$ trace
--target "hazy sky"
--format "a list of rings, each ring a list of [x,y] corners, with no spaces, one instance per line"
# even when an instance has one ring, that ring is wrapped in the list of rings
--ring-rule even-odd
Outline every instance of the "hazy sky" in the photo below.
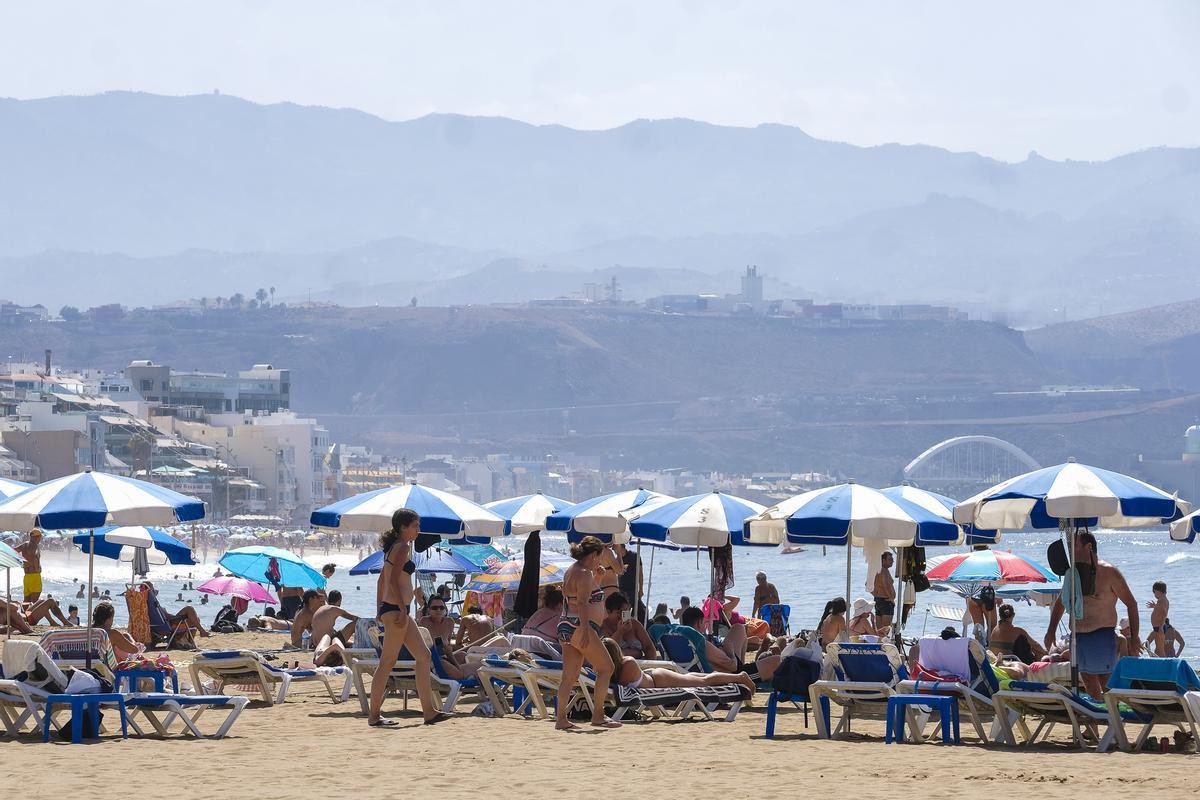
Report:
[[[780,122],[798,126],[815,136],[863,144],[923,142],[1020,161],[1031,149],[1051,158],[1096,159],[1155,145],[1200,146],[1200,2],[1169,2],[843,3],[677,1],[609,2],[305,2],[301,0],[176,2],[11,0],[0,6],[0,95],[27,98],[128,89],[175,95],[218,90],[257,101],[355,107],[394,120],[436,111],[496,115],[583,128],[612,127],[633,119],[681,116],[734,125]]]

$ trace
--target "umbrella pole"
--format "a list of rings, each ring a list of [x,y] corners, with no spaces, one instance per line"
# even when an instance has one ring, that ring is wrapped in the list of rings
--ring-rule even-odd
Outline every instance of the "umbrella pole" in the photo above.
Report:
[[[631,599],[633,614],[634,618],[642,621],[640,612],[641,594],[641,569],[642,565],[640,556],[642,543],[639,536],[636,550],[635,559],[635,574],[634,591],[635,597]]]
[[[850,603],[851,591],[852,567],[852,547],[850,538],[848,534],[846,549],[846,587],[845,598],[847,603]]]
[[[6,619],[5,636],[6,640],[11,638],[11,569],[6,567],[6,594],[7,598],[6,611]]]
[[[650,599],[650,595],[652,587],[653,570],[655,557],[655,553],[652,549],[651,554],[651,563],[648,571],[647,582],[646,597],[647,615],[649,620]]]
[[[1072,586],[1068,596],[1067,608],[1070,636],[1071,689],[1073,694],[1078,693],[1079,679],[1076,640],[1076,620],[1075,597],[1076,589],[1081,590],[1079,576],[1075,569],[1075,561],[1073,544],[1075,527],[1075,518],[1070,518],[1067,522],[1065,527],[1060,525],[1060,530],[1068,560],[1068,574],[1072,576]]]
[[[95,538],[95,530],[91,529],[89,535],[88,584],[87,629],[85,644],[85,665],[86,669],[91,669],[91,637],[93,617],[94,558]]]

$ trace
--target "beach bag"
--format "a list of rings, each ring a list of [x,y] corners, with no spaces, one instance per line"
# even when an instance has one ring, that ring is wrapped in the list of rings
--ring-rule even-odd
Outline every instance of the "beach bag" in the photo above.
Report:
[[[995,609],[996,605],[996,596],[994,587],[990,585],[985,585],[979,590],[978,600],[979,604],[986,610],[990,611]]]
[[[239,633],[243,632],[242,626],[237,623],[238,614],[232,605],[225,605],[217,614],[211,626],[213,631],[221,633]]]
[[[820,678],[821,665],[801,655],[794,654],[788,656],[782,660],[773,675],[771,685],[775,691],[791,696],[797,696],[808,697],[810,686]]]
[[[93,727],[92,722],[91,715],[83,710],[82,727],[82,739],[92,739],[99,738],[99,731]],[[71,742],[72,732],[73,718],[68,718],[65,723],[58,730],[57,735],[60,741]],[[97,720],[102,726],[104,717],[104,713],[102,709],[97,716]]]
[[[1062,539],[1057,539],[1048,546],[1046,555],[1048,564],[1052,572],[1061,577],[1066,575],[1070,567],[1069,560]]]
[[[925,576],[926,562],[925,547],[903,547],[901,562],[902,566],[901,577],[909,582],[915,592],[922,592],[930,589],[930,580]]]

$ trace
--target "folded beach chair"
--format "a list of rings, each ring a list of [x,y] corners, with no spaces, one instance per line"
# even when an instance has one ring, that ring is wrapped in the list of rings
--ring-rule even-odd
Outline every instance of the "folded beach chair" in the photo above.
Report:
[[[992,697],[999,689],[999,681],[992,668],[982,644],[974,639],[961,638],[943,639],[939,637],[924,637],[919,641],[920,671],[914,668],[914,680],[903,680],[896,686],[899,693],[946,695],[956,697],[960,712],[970,720],[980,741],[988,743],[989,737],[983,726],[983,722],[992,722],[992,738],[1003,736],[1003,723],[996,720],[997,707],[992,704]],[[923,740],[923,725],[910,726],[916,741]],[[1001,709],[1015,717],[1015,712],[1002,705]]]
[[[1071,725],[1074,744],[1083,748],[1088,738],[1095,740],[1099,752],[1108,751],[1115,738],[1116,728],[1110,724],[1111,712],[1105,705],[1085,695],[1072,693],[1068,687],[1057,684],[1028,681],[1012,681],[1008,687],[994,694],[992,700],[995,711],[995,717],[1001,728],[1000,736],[994,738],[999,742],[1014,745],[1019,744],[1014,731],[1019,731],[1026,745],[1048,740],[1049,735],[1056,724]],[[1135,721],[1140,717],[1127,708],[1118,712],[1123,718]],[[1027,721],[1030,717],[1037,720],[1038,726],[1031,733]],[[1083,736],[1085,730],[1091,733],[1091,737]]]
[[[91,668],[110,681],[114,681],[118,661],[105,630],[94,628],[89,633],[87,628],[53,629],[43,635],[39,643],[42,648],[61,667],[66,666],[83,668],[87,665],[90,652]]]
[[[125,697],[128,724],[139,737],[147,735],[136,721],[139,716],[143,716],[160,736],[170,735],[173,723],[177,720],[182,724],[181,733],[189,733],[197,739],[214,738],[224,738],[249,702],[249,698],[242,696],[208,695],[192,695],[157,693],[136,693]],[[205,711],[227,711],[215,732],[207,737],[199,727],[199,719]]]
[[[897,692],[897,686],[903,675],[900,656],[894,645],[889,643],[875,644],[835,643],[826,647],[826,657],[834,672],[835,679],[815,681],[809,688],[810,702],[816,711],[818,733],[823,739],[848,734],[853,716],[886,719],[888,698]],[[831,731],[830,704],[839,706],[842,710],[837,728]]]
[[[207,676],[216,680],[218,694],[229,684],[249,685],[260,691],[264,702],[269,706],[276,702],[283,703],[291,686],[295,683],[310,682],[322,683],[335,704],[340,699],[334,692],[331,679],[347,675],[346,667],[323,667],[292,669],[276,667],[265,660],[259,653],[249,650],[230,650],[226,651],[201,651],[189,666],[193,688],[198,694],[203,692],[203,678]],[[279,688],[276,698],[271,695],[276,684]]]
[[[1118,745],[1122,750],[1140,750],[1155,724],[1170,724],[1191,733],[1195,741],[1200,742],[1200,679],[1185,659],[1170,658],[1122,657],[1110,677],[1104,698]],[[1139,715],[1144,728],[1131,744],[1124,724],[1127,720],[1118,713],[1122,703]]]
[[[771,627],[772,635],[780,635],[774,631],[781,631],[784,633],[790,633],[790,605],[782,604],[768,604],[760,607],[759,612],[759,618],[767,622]]]

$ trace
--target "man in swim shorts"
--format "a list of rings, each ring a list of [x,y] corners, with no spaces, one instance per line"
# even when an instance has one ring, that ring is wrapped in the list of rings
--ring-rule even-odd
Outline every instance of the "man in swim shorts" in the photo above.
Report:
[[[43,588],[40,558],[40,542],[43,535],[39,529],[35,528],[30,532],[28,541],[15,548],[24,559],[24,599],[26,603],[36,603],[39,599]]]
[[[1121,571],[1111,564],[1098,559],[1096,539],[1092,533],[1084,531],[1076,534],[1074,541],[1075,564],[1094,567],[1095,573],[1095,585],[1092,593],[1083,595],[1083,616],[1076,620],[1075,657],[1085,689],[1095,699],[1103,696],[1108,677],[1112,672],[1118,659],[1117,616],[1116,604],[1119,599],[1126,607],[1129,624],[1128,653],[1135,657],[1140,651],[1138,605]],[[1060,597],[1052,608],[1048,629],[1044,640],[1048,648],[1054,643],[1057,626],[1064,612],[1064,607]]]

